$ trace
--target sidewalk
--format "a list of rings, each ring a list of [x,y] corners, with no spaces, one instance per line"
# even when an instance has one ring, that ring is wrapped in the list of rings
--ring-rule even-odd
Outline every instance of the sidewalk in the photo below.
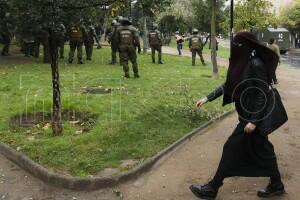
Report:
[[[121,185],[117,188],[96,191],[84,192],[77,192],[61,189],[51,187],[34,178],[0,155],[0,199],[19,200],[121,200],[196,200],[189,190],[189,186],[194,183],[204,183],[208,181],[214,173],[218,164],[221,154],[223,145],[237,123],[237,117],[235,113],[230,116],[221,121],[216,125],[208,128],[203,135],[196,136],[190,141],[184,144],[176,151],[163,160],[156,164],[150,172],[142,176],[137,180]],[[270,137],[277,153],[279,165],[288,194],[282,197],[272,198],[276,200],[298,200],[300,185],[300,134],[299,130],[300,108],[300,70],[286,67],[279,68],[278,76],[280,83],[278,87],[289,115],[289,122]],[[219,192],[218,200],[257,200],[256,191],[267,184],[268,180],[264,178],[231,178],[226,180],[224,185]]]
[[[163,54],[178,55],[179,57],[177,49],[171,47],[163,46],[162,50]],[[218,62],[218,66],[223,66],[228,67],[229,61],[228,59],[218,57],[217,62]],[[182,52],[182,56],[187,57],[191,57],[192,55],[192,54],[189,50],[183,49]],[[211,62],[211,58],[210,54],[207,54],[203,53],[204,60],[210,62]],[[200,62],[200,59],[198,55],[196,56],[197,62]]]

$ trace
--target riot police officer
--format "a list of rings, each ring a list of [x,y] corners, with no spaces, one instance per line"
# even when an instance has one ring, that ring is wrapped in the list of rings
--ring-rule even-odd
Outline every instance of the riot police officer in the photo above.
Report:
[[[162,38],[161,33],[158,29],[158,25],[157,24],[153,24],[153,30],[150,31],[148,35],[149,43],[151,48],[152,58],[152,63],[155,63],[155,51],[159,52],[158,53],[158,64],[163,64],[161,60],[162,58]]]
[[[79,24],[81,23],[78,23],[74,25],[72,23],[69,35],[70,41],[70,46],[69,61],[70,65],[73,61],[74,55],[76,48],[77,50],[78,65],[79,64],[83,64],[82,59],[82,53],[83,39],[85,32],[84,28]]]
[[[9,30],[8,23],[4,18],[1,23],[1,20],[0,23],[0,29],[1,33],[0,33],[2,37],[2,42],[4,45],[4,46],[1,53],[2,56],[7,56],[11,55],[9,53],[9,49],[11,41],[11,34]]]
[[[87,25],[86,29],[87,33],[84,38],[84,43],[86,51],[86,56],[87,60],[91,60],[92,58],[93,49],[94,43],[95,42],[94,39],[94,37],[98,45],[99,41],[99,40],[97,36],[95,28],[92,24],[91,20],[90,19],[87,23]]]
[[[64,57],[64,46],[66,38],[66,29],[63,23],[59,23],[55,25],[55,27],[54,31],[55,37],[58,43],[58,46],[60,59],[63,59]]]
[[[193,36],[190,37],[189,42],[189,47],[192,53],[192,65],[195,66],[196,53],[197,54],[198,54],[202,63],[202,65],[206,65],[202,54],[204,43],[203,45],[202,38],[197,34],[199,33],[198,29],[193,29]]]
[[[124,77],[126,78],[130,78],[129,72],[128,61],[129,60],[130,60],[133,66],[134,77],[139,79],[138,66],[137,61],[136,48],[138,48],[138,53],[142,52],[141,51],[141,50],[138,33],[137,29],[133,27],[131,22],[130,22],[128,18],[123,18],[121,22],[121,25],[117,30],[115,39],[117,44],[119,45],[118,47],[120,54],[120,60],[125,74]]]
[[[111,29],[112,29],[110,34],[109,37],[108,42],[111,46],[111,55],[112,59],[111,64],[116,64],[116,59],[117,61],[116,57],[118,49],[118,44],[115,39],[117,30],[120,25],[117,21],[118,20],[113,20],[111,25]]]

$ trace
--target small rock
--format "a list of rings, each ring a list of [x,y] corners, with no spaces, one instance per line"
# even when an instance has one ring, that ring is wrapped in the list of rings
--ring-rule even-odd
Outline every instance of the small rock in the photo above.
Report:
[[[74,125],[80,123],[80,121],[78,120],[76,121],[69,121],[69,123]]]
[[[72,197],[72,200],[77,200],[77,198],[76,197]]]
[[[119,197],[122,197],[122,195],[121,191],[117,190],[113,190],[114,194]]]
[[[48,130],[51,126],[50,122],[49,124],[48,122],[43,128],[44,130]]]
[[[77,135],[79,135],[83,133],[83,130],[79,130],[74,133]]]
[[[21,149],[21,147],[17,147],[17,149],[15,150],[20,151]]]

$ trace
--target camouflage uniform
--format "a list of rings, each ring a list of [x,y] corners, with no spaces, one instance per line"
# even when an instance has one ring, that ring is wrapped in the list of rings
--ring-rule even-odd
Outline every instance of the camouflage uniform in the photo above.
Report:
[[[91,23],[89,23],[87,29],[87,33],[84,38],[84,43],[86,51],[86,56],[87,60],[91,60],[92,58],[93,49],[94,43],[95,42],[94,39],[95,37],[96,42],[99,43],[99,41],[96,33],[95,28]]]
[[[155,63],[155,51],[159,52],[158,53],[158,63],[161,64],[162,64],[162,60],[161,62],[162,56],[162,40],[161,33],[158,29],[156,23],[154,26],[154,30],[150,31],[150,33],[148,35],[149,43],[151,48],[152,56],[152,63]]]
[[[111,64],[116,64],[117,60],[116,56],[117,54],[118,48],[118,44],[115,39],[117,30],[120,25],[117,21],[114,20],[112,23],[112,32],[110,34],[108,42],[110,43],[111,47],[111,55],[112,59]]]
[[[189,47],[192,53],[192,65],[194,66],[195,64],[196,54],[198,54],[202,63],[202,65],[206,65],[202,54],[204,44],[203,46],[202,38],[198,35],[198,30],[196,29],[193,30],[193,35],[189,40]]]
[[[128,19],[124,18],[122,21],[121,26],[117,29],[115,38],[116,42],[119,46],[118,47],[120,54],[120,59],[125,75],[124,77],[129,78],[130,78],[129,71],[128,60],[130,60],[133,66],[134,77],[139,79],[138,67],[137,62],[136,47],[138,47],[138,51],[140,54],[141,50],[137,29],[132,26],[131,27],[131,23]]]
[[[82,59],[82,53],[83,39],[85,32],[84,28],[78,25],[74,25],[76,26],[72,26],[70,30],[70,48],[69,59],[69,63],[72,63],[73,61],[75,51],[77,48],[77,52],[78,64],[83,64]]]

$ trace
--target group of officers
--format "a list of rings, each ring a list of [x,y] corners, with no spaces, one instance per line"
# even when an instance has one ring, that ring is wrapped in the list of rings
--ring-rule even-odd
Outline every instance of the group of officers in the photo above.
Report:
[[[112,30],[109,37],[109,42],[111,46],[111,55],[112,59],[111,64],[116,64],[117,61],[116,56],[119,51],[120,59],[120,63],[123,67],[124,73],[124,78],[130,78],[128,62],[130,60],[132,64],[133,68],[134,78],[139,78],[137,59],[136,48],[139,54],[141,52],[140,41],[137,28],[133,27],[131,22],[128,18],[118,17],[117,19],[112,21]],[[162,59],[162,46],[163,44],[162,35],[158,28],[158,25],[154,23],[151,30],[149,31],[148,38],[149,44],[151,49],[151,53],[152,63],[156,63],[156,57],[155,55],[157,50],[158,56],[158,64],[163,64]],[[203,48],[206,44],[207,40],[203,43],[202,38],[199,34],[198,29],[193,29],[193,35],[188,38],[189,42],[189,47],[192,53],[192,64],[194,67],[196,59],[196,55],[198,54],[203,65],[206,65],[202,54]]]
[[[123,67],[124,74],[124,78],[130,78],[129,67],[128,62],[131,61],[133,68],[134,78],[140,78],[138,67],[136,50],[140,55],[141,49],[140,40],[138,30],[133,26],[131,21],[127,18],[119,16],[117,19],[112,21],[112,29],[109,35],[108,40],[111,46],[111,64],[117,64],[117,53],[119,51],[120,63]],[[58,43],[59,54],[60,58],[64,58],[64,45],[67,39],[69,40],[70,48],[69,58],[68,60],[70,64],[73,63],[75,52],[77,49],[77,64],[83,64],[82,55],[82,48],[85,44],[86,54],[86,59],[91,61],[92,57],[95,40],[97,44],[97,48],[101,48],[99,41],[100,39],[96,33],[95,28],[90,19],[84,23],[81,21],[70,24],[68,31],[62,23],[57,24],[54,30],[54,34]],[[156,58],[155,53],[158,52],[158,64],[163,64],[162,59],[162,48],[163,42],[162,35],[158,28],[158,25],[154,23],[148,35],[148,39],[151,50],[152,59],[152,63],[156,63]],[[202,54],[203,46],[206,44],[202,42],[202,39],[197,29],[193,29],[193,35],[188,38],[189,42],[189,47],[192,53],[192,65],[195,65],[196,54],[198,54],[203,65],[205,65],[204,59]],[[28,36],[24,36],[23,41],[22,50],[26,56],[34,56],[38,57],[39,53],[39,47],[43,38],[33,37],[33,34],[29,34]],[[8,50],[9,44],[6,44],[3,49],[2,54],[4,56],[9,55]]]

